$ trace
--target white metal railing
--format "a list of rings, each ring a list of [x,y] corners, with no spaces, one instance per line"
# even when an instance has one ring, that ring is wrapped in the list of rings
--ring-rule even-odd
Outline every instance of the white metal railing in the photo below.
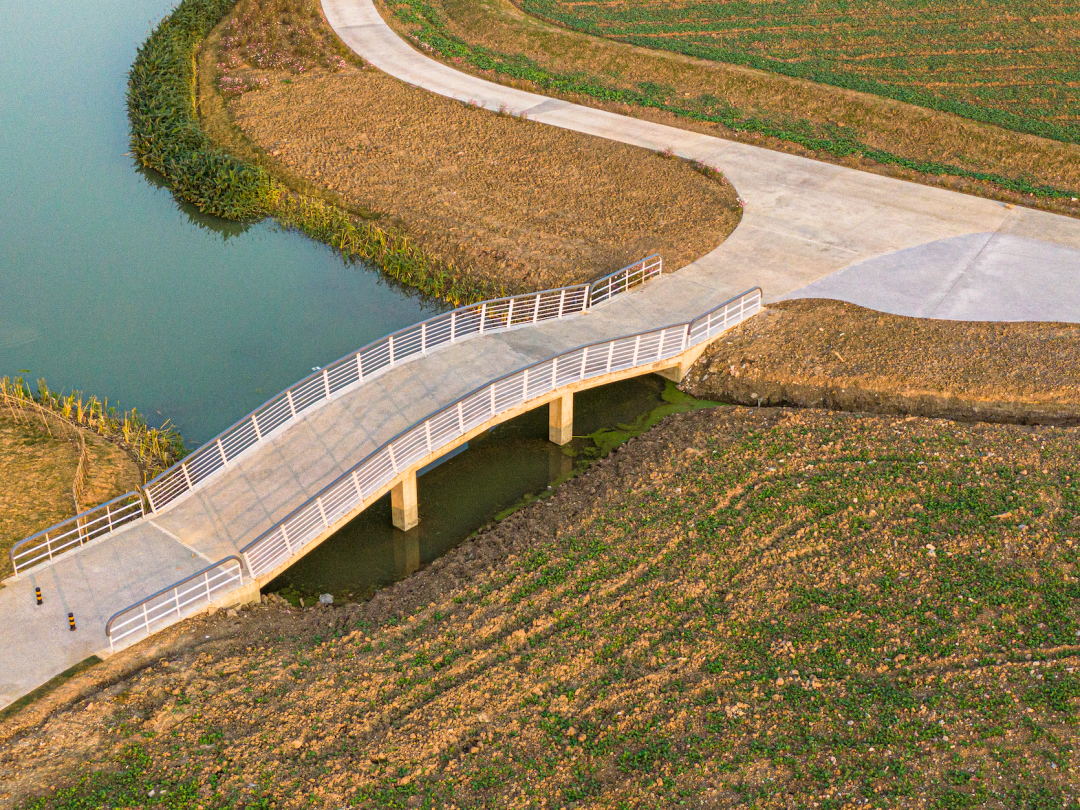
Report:
[[[32,566],[52,559],[63,552],[82,546],[97,538],[111,533],[126,524],[143,516],[145,512],[143,499],[138,492],[130,492],[106,503],[81,513],[17,543],[8,552],[16,575]]]
[[[483,334],[583,313],[662,274],[662,258],[655,254],[593,282],[468,305],[395,332],[319,370],[282,392],[143,487],[152,512],[156,512],[219,470],[229,465],[241,454],[312,406],[349,387],[360,383],[404,361],[427,353],[434,348]]]
[[[138,633],[151,634],[154,630],[175,622],[213,602],[216,594],[232,589],[233,582],[243,586],[243,564],[238,556],[229,556],[132,605],[117,612],[107,622],[105,631],[112,651],[118,641]]]
[[[662,257],[658,254],[654,254],[616,272],[600,278],[590,284],[589,299],[589,308],[593,307],[646,282],[648,280],[662,275]]]
[[[662,274],[661,256],[653,255],[592,282],[465,306],[401,330],[372,343],[319,370],[285,390],[148,483],[143,489],[150,512],[157,511],[224,467],[235,461],[238,456],[320,401],[406,361],[438,347],[483,334],[579,314]],[[140,493],[132,492],[23,540],[9,551],[15,574],[111,532],[146,513]]]
[[[425,354],[437,347],[491,332],[557,319],[584,312],[589,304],[589,284],[574,286],[485,302],[456,309],[401,330],[374,342],[317,371],[279,394],[190,455],[149,482],[144,489],[152,512],[157,511],[217,471],[233,462],[238,456],[314,405],[349,387],[360,383],[406,360]]]
[[[567,385],[672,358],[760,311],[761,289],[757,287],[718,306],[693,321],[577,348],[502,377],[477,389],[399,434],[241,550],[252,578],[259,578],[294,556],[328,528],[380,493],[402,472],[461,438],[473,429],[499,415]]]

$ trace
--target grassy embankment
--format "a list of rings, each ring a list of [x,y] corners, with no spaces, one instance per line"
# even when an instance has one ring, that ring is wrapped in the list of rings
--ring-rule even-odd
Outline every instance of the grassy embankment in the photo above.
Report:
[[[1075,464],[1076,431],[825,413],[721,408],[671,418],[547,497],[362,606],[292,613],[265,606],[230,620],[215,616],[174,632],[207,641],[173,645],[167,663],[91,692],[41,726],[21,730],[19,795],[26,796],[51,737],[91,722],[96,739],[78,744],[68,767],[48,774],[48,783],[69,785],[25,807],[571,807],[909,807],[1078,808],[1076,734],[1080,719],[1080,485]]]
[[[978,116],[961,102],[935,104],[933,110],[907,102],[930,103],[929,96],[900,93],[906,102],[870,95],[871,84],[836,87],[700,57],[734,59],[734,44],[721,52],[705,49],[692,37],[695,24],[687,7],[663,11],[670,34],[660,39],[646,30],[593,25],[590,16],[626,13],[628,9],[582,4],[525,3],[526,10],[548,11],[560,21],[619,37],[617,41],[564,29],[527,15],[506,0],[384,0],[388,19],[430,55],[449,61],[455,67],[518,86],[678,126],[918,181],[1076,215],[1080,210],[1080,152],[1073,125],[1042,121],[1033,111],[1004,114],[986,106],[987,114]],[[1027,99],[1059,89],[1052,70],[1045,70],[1018,87]],[[966,84],[993,85],[996,67],[985,61],[970,66],[976,79]],[[824,79],[816,73],[806,73],[808,61],[796,53],[784,69],[807,78]],[[808,25],[783,42],[793,48],[812,41],[818,29]],[[863,19],[848,26],[853,37],[872,37],[876,29]],[[784,67],[766,54],[749,61],[757,66]],[[718,10],[720,15],[737,13],[741,5]],[[753,21],[742,27],[756,32],[762,24]],[[766,32],[760,37],[774,46],[775,35]],[[667,49],[651,51],[627,42]],[[982,6],[966,10],[972,14],[983,14]],[[963,56],[941,56],[947,63]]]
[[[13,383],[0,377],[0,500],[0,579],[13,573],[8,554],[9,548],[24,538],[76,514],[76,502],[72,490],[78,490],[78,506],[83,510],[138,488],[147,478],[169,464],[182,453],[183,446],[175,432],[148,428],[135,410],[121,415],[93,397],[85,403],[78,394],[63,396],[50,391],[42,384],[38,397],[32,397],[19,378]]]
[[[206,213],[238,220],[253,220],[272,215],[284,226],[295,228],[338,249],[347,260],[369,260],[379,265],[388,276],[430,295],[456,303],[491,297],[499,292],[461,268],[432,260],[400,231],[379,226],[317,197],[292,191],[275,182],[263,167],[244,161],[224,151],[202,130],[197,113],[196,55],[201,41],[235,4],[235,0],[183,0],[140,48],[129,75],[128,109],[132,132],[132,151],[143,165],[162,174],[171,190]]]

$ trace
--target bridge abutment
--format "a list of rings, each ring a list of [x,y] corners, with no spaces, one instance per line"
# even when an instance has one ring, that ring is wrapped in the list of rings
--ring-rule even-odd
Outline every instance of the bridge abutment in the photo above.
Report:
[[[391,493],[393,525],[403,531],[407,531],[418,525],[417,486],[416,471],[410,471],[404,479],[392,487]]]
[[[552,400],[549,404],[549,439],[554,443],[561,446],[569,443],[573,437],[573,393],[569,393]]]

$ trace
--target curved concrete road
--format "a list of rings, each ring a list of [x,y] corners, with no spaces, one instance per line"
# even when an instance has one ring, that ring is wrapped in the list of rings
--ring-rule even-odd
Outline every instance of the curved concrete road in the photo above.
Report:
[[[370,0],[322,0],[328,21],[345,43],[372,65],[412,85],[493,110],[503,109],[548,124],[652,149],[672,148],[676,154],[721,168],[747,203],[742,223],[721,247],[642,293],[653,308],[666,309],[665,322],[699,310],[703,300],[720,300],[759,284],[767,300],[804,297],[834,298],[897,314],[965,320],[1031,320],[1080,322],[1080,286],[1069,281],[1080,277],[1080,220],[1023,208],[828,164],[589,108],[494,84],[454,70],[417,52],[388,27]]]

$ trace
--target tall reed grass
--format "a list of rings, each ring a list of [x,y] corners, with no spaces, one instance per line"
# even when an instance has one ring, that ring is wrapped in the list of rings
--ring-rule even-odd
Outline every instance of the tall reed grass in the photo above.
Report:
[[[38,380],[38,391],[34,394],[21,377],[10,378],[0,376],[0,400],[15,418],[31,418],[36,415],[48,426],[59,420],[62,429],[74,430],[75,426],[91,430],[107,439],[118,443],[139,465],[149,477],[156,475],[184,456],[187,451],[179,434],[166,423],[160,428],[150,427],[136,409],[124,412],[93,396],[85,400],[81,392],[63,393],[50,391],[44,379]]]
[[[367,260],[381,267],[388,276],[425,294],[457,304],[470,303],[500,294],[502,290],[449,262],[436,259],[395,229],[384,229],[368,221],[355,219],[345,212],[325,202],[299,195],[275,182],[265,168],[241,160],[218,147],[199,125],[195,56],[201,42],[235,5],[238,0],[183,0],[141,46],[129,74],[127,99],[132,151],[142,164],[161,173],[172,192],[209,214],[247,222],[271,215],[286,227],[294,228],[341,251],[347,260]]]

